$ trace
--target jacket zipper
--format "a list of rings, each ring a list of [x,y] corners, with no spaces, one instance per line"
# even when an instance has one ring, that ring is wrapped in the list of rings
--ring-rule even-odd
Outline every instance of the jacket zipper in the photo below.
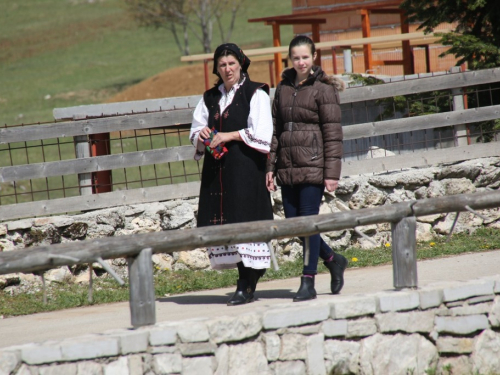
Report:
[[[313,156],[312,156],[311,160],[315,160],[318,156],[318,143],[316,134],[313,134],[312,148],[313,152]]]
[[[298,90],[294,83],[293,85],[295,90],[293,97],[291,119],[294,120],[294,116],[293,115],[295,107],[295,102]],[[292,123],[290,127],[290,144],[292,140],[293,130],[293,120]],[[292,168],[293,170],[293,152],[290,152],[291,169]],[[291,185],[293,188],[293,173],[291,173]]]

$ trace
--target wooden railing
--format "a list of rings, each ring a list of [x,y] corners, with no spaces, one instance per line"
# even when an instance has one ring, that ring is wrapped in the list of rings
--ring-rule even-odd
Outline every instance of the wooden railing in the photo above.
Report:
[[[128,130],[139,130],[169,127],[189,126],[194,109],[201,96],[161,99],[74,107],[54,110],[56,120],[73,120],[48,124],[0,129],[0,144],[41,140],[67,136],[75,137],[76,144],[89,135]],[[439,150],[415,151],[410,158],[404,155],[362,160],[347,160],[343,167],[343,176],[430,165],[435,163],[450,162],[482,157],[496,156],[500,154],[497,142],[467,145],[464,123],[500,119],[500,104],[486,107],[458,110],[430,115],[343,126],[344,140],[357,140],[375,136],[454,126],[460,136],[458,147],[448,148],[446,152]],[[6,205],[0,206],[0,221],[28,217],[49,215],[72,211],[92,210],[126,204],[133,204],[196,196],[199,190],[199,182],[187,183],[98,194]],[[51,176],[82,175],[100,171],[193,159],[193,146],[177,147],[94,157],[83,157],[78,159],[2,167],[0,171],[0,183],[19,181]],[[456,90],[465,87],[500,82],[500,68],[452,74],[434,75],[425,75],[421,78],[370,86],[349,88],[340,94],[341,103],[345,104],[439,90]],[[463,145],[460,140],[466,140]]]
[[[481,216],[476,210],[500,207],[500,190],[482,193],[458,195],[412,201],[383,206],[322,215],[302,217],[273,221],[264,221],[168,231],[98,239],[39,247],[0,253],[0,275],[18,272],[40,272],[65,265],[88,264],[98,261],[123,257],[128,258],[130,297],[131,324],[136,327],[155,323],[155,299],[151,258],[153,253],[169,253],[208,246],[225,245],[250,242],[268,242],[275,239],[303,236],[307,237],[319,233],[354,228],[360,226],[390,222],[392,237],[393,281],[396,290],[418,287],[416,247],[416,217],[451,212],[469,211]]]

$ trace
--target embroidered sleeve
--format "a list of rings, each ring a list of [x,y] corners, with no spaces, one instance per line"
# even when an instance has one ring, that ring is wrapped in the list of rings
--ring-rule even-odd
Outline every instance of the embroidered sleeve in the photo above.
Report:
[[[193,114],[193,118],[191,127],[190,132],[190,140],[192,144],[196,147],[196,151],[194,157],[195,160],[199,160],[204,154],[204,144],[198,141],[198,137],[201,130],[208,125],[208,110],[206,106],[202,97],[197,105],[195,110]]]
[[[273,127],[270,103],[270,99],[267,93],[261,89],[258,89],[253,96],[250,102],[250,113],[248,119],[248,127],[239,131],[241,139],[249,146],[263,153],[269,153],[273,131]]]

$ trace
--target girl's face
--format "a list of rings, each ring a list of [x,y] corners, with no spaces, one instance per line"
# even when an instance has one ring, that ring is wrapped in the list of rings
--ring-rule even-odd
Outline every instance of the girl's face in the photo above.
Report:
[[[316,53],[312,54],[311,51],[310,46],[304,44],[304,45],[295,46],[291,50],[290,58],[291,58],[293,68],[296,70],[298,75],[303,77],[309,75],[312,69],[313,64],[316,57]]]
[[[235,57],[231,55],[226,55],[228,56],[223,56],[218,59],[217,64],[217,70],[220,76],[223,81],[226,88],[228,90],[235,84],[239,82],[241,73],[241,66],[239,62]]]

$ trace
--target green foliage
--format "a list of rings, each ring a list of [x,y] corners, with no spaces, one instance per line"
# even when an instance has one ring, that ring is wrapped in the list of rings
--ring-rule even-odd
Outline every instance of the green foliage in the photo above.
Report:
[[[454,54],[459,60],[458,65],[468,61],[469,69],[482,69],[500,66],[500,7],[497,0],[469,0],[465,1],[449,0],[404,0],[400,7],[407,12],[409,22],[422,22],[419,28],[431,33],[440,23],[457,23],[455,32],[443,35],[441,43],[452,46],[445,54]]]

